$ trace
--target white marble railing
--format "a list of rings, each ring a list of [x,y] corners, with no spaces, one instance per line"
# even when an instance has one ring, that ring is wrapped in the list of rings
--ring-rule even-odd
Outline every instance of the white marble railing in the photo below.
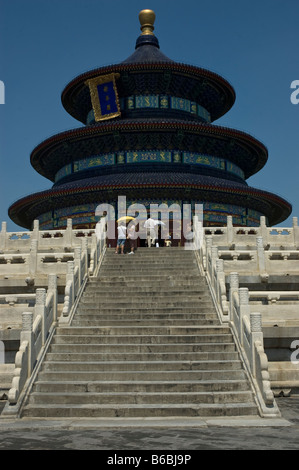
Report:
[[[74,259],[74,253],[56,252],[48,253],[38,252],[33,241],[30,252],[26,253],[10,254],[8,253],[0,254],[0,276],[17,276],[22,277],[27,276],[31,277],[42,276],[46,276],[51,273],[66,274],[67,268],[67,261]]]
[[[230,324],[241,355],[255,391],[258,404],[262,416],[279,416],[280,412],[276,404],[270,385],[267,356],[264,351],[261,312],[250,312],[248,289],[239,289],[239,266],[242,266],[242,262],[247,263],[244,272],[254,274],[259,273],[261,280],[267,275],[262,236],[257,238],[255,250],[236,251],[230,250],[220,250],[217,245],[218,238],[212,235],[204,236],[196,254],[201,272],[205,275],[221,322]],[[236,273],[225,265],[225,260],[220,258],[219,254],[232,256],[232,260],[237,263],[238,269]],[[195,234],[203,229],[198,221],[194,219],[194,228]],[[227,295],[226,283],[229,283],[229,295]],[[241,254],[246,256],[243,260]]]
[[[88,250],[88,240],[82,237],[81,246],[74,246],[74,261],[67,261],[66,283],[62,315],[57,318],[57,274],[49,274],[49,285],[48,290],[42,289],[37,289],[35,306],[33,312],[23,312],[23,323],[20,340],[20,348],[16,355],[14,376],[12,382],[12,386],[8,394],[8,400],[0,417],[14,417],[19,416],[20,410],[37,374],[52,338],[58,323],[70,323],[74,313],[89,277],[96,275],[104,256],[106,247],[104,239],[97,239],[93,233],[90,250]]]
[[[0,234],[0,252],[22,251],[22,253],[30,251],[33,241],[35,242],[36,250],[41,251],[44,249],[57,249],[54,251],[63,251],[65,248],[68,249],[78,245],[78,239],[85,238],[90,242],[94,229],[81,229],[77,230],[72,228],[72,219],[67,219],[67,228],[56,230],[39,230],[39,221],[35,219],[32,231],[12,232],[7,232],[7,226],[6,222],[2,222]]]
[[[5,415],[15,415],[19,408],[19,400],[26,384],[30,378],[37,364],[44,352],[46,344],[52,336],[57,322],[57,276],[52,274],[49,277],[48,289],[36,289],[36,301],[34,311],[23,313],[22,318],[23,323],[20,338],[20,346],[15,359],[15,368],[11,387],[8,393],[8,400],[2,414]]]
[[[88,252],[86,240],[83,240],[82,244],[83,248],[82,251],[77,248],[77,258],[79,261],[76,266],[74,262],[68,262],[68,270],[66,280],[64,303],[62,314],[59,320],[60,324],[70,323],[75,312],[76,307],[89,277],[96,275],[97,271],[99,268],[106,250],[106,244],[104,239],[97,239],[94,233],[92,238],[92,242],[89,265],[88,262]]]
[[[240,273],[252,273],[258,274],[263,277],[269,277],[269,274],[299,274],[299,250],[265,250],[263,246],[263,241],[262,237],[257,237],[256,242],[257,243],[256,250],[218,250],[218,257],[224,261],[224,271],[227,273],[236,270]]]
[[[234,227],[232,224],[232,216],[227,216],[227,225],[223,227],[208,227],[204,228],[205,237],[209,235],[213,237],[213,243],[219,247],[226,247],[230,249],[233,247],[238,248],[238,246],[242,246],[242,247],[254,245],[255,247],[257,237],[262,237],[264,245],[274,249],[281,247],[287,247],[294,250],[299,249],[299,233],[298,218],[293,216],[293,226],[284,228],[282,227],[266,227],[265,217],[260,217],[260,225],[256,227]]]
[[[268,360],[264,350],[263,334],[262,329],[262,316],[260,312],[251,312],[249,302],[248,288],[239,288],[238,273],[231,273],[230,278],[229,305],[229,321],[233,330],[245,363],[247,366],[257,394],[257,398],[262,412],[264,416],[274,415],[278,415],[279,411],[275,402],[274,395],[271,389],[270,378],[268,368]]]

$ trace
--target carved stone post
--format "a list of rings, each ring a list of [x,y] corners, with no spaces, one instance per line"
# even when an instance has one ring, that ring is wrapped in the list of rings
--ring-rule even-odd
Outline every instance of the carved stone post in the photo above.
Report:
[[[36,289],[36,299],[35,310],[36,316],[40,315],[42,319],[42,346],[45,344],[47,333],[45,313],[46,305],[46,290],[43,288],[40,288]]]
[[[35,361],[34,347],[33,330],[33,312],[22,312],[22,330],[20,336],[20,345],[24,342],[28,342],[28,364],[25,379],[30,377]],[[22,371],[19,372],[22,373]]]
[[[229,276],[229,320],[232,321],[233,319],[233,293],[238,291],[239,287],[239,276],[237,272],[231,272]]]
[[[68,261],[67,264],[67,270],[66,281],[66,285],[70,283],[71,283],[72,287],[71,294],[71,298],[68,300],[71,302],[71,306],[73,304],[75,295],[74,290],[74,277],[75,265],[74,261]]]
[[[207,271],[208,267],[208,253],[210,252],[212,245],[212,235],[211,237],[210,235],[205,237],[205,247],[203,251],[203,266],[205,271]]]
[[[263,242],[263,237],[258,237],[256,238],[257,250],[257,258],[259,274],[260,274],[262,282],[266,282],[268,278],[267,272],[266,269],[266,263],[264,247]]]
[[[211,251],[212,259],[213,263],[216,263],[216,261],[218,258],[218,248],[217,246],[213,246],[211,247]]]
[[[229,308],[228,307],[228,301],[227,296],[225,279],[224,266],[224,260],[218,258],[216,261],[216,265],[217,287],[217,292],[218,302],[220,303],[222,312],[223,312],[227,317]]]
[[[37,242],[37,246],[38,248],[39,236],[39,220],[34,220],[33,222],[32,239],[32,240],[36,240]]]
[[[36,276],[37,266],[37,258],[38,244],[38,240],[36,239],[32,239],[34,240],[31,240],[30,250],[29,265],[29,273],[31,277],[35,277]]]
[[[70,218],[68,219],[67,220],[67,226],[64,235],[64,246],[67,247],[71,247],[72,245],[72,219]]]
[[[240,320],[239,329],[239,339],[243,347],[244,337],[244,317],[248,317],[249,320],[250,316],[249,295],[249,293],[248,288],[239,288],[239,299],[240,311],[240,315],[239,322]]]
[[[257,312],[254,312],[250,314],[250,318],[251,340],[251,356],[252,372],[255,377],[256,375],[256,371],[255,350],[255,344],[257,341],[263,344],[262,322],[262,317],[261,313]]]
[[[232,216],[227,216],[227,235],[226,233],[227,239],[227,246],[230,247],[234,242],[234,234],[233,225]]]
[[[76,246],[74,249],[74,262],[75,266],[78,266],[79,272],[79,284],[80,286],[82,281],[81,264],[81,255],[82,249],[80,246]]]
[[[57,275],[55,274],[49,274],[48,279],[48,292],[54,293],[53,294],[54,298],[53,303],[53,316],[52,321],[55,322],[57,321],[57,301],[58,297],[57,290]]]
[[[266,245],[268,244],[268,231],[266,223],[266,217],[261,215],[260,220],[259,236],[262,237],[263,240]]]
[[[85,270],[84,274],[83,271],[81,274],[82,280],[88,269],[88,238],[86,237],[84,237],[81,242],[82,250],[83,256],[84,254],[85,262]]]
[[[220,273],[223,273],[224,271],[224,261],[225,260],[217,258],[219,259],[216,259],[216,271]]]

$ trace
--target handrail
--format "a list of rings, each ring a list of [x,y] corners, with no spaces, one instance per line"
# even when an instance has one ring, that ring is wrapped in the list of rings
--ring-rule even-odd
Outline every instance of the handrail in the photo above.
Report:
[[[264,350],[261,314],[258,312],[251,313],[249,303],[249,294],[247,288],[239,288],[239,276],[237,272],[231,273],[229,277],[229,293],[227,297],[226,278],[224,270],[224,261],[220,259],[217,246],[213,246],[213,237],[205,234],[196,254],[200,269],[204,273],[221,323],[226,323],[230,325],[231,329],[254,391],[259,411],[262,417],[277,417],[281,415],[275,401],[274,395],[271,389],[270,382],[267,357]],[[195,235],[198,230],[203,230],[195,219],[193,223]],[[264,272],[263,270],[264,266],[260,262],[260,272]],[[259,242],[257,248],[259,251]]]
[[[0,417],[16,417],[25,398],[27,388],[34,373],[37,369],[36,367],[44,353],[55,330],[57,319],[57,276],[50,273],[47,292],[44,288],[36,289],[36,302],[33,312],[24,312],[22,315],[22,329],[20,339],[20,346],[15,359],[15,369],[11,387],[8,393],[8,399]]]
[[[67,261],[66,283],[62,314],[58,320],[57,314],[58,306],[57,283],[57,274],[49,274],[48,289],[37,289],[35,294],[36,300],[33,312],[23,312],[22,317],[22,329],[20,339],[20,346],[15,359],[15,368],[11,387],[8,393],[8,398],[0,418],[20,417],[22,407],[30,391],[58,325],[63,324],[70,324],[89,277],[97,275],[106,250],[106,243],[103,231],[98,239],[93,232],[91,245],[89,249],[86,237],[82,237],[81,246],[74,246],[74,261]]]

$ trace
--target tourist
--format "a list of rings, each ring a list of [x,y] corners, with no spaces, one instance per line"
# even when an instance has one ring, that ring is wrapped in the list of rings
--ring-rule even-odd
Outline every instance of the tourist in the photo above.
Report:
[[[130,243],[130,249],[131,251],[127,254],[134,254],[134,253],[136,246],[136,231],[135,222],[130,222],[130,223],[127,230],[128,234],[128,238]]]
[[[150,215],[149,215],[147,220],[144,225],[144,229],[145,227],[147,230],[147,243],[148,247],[151,247],[153,243],[153,245],[155,245],[156,235],[156,224],[155,220],[150,217]]]
[[[116,249],[115,254],[118,254],[119,247],[121,250],[121,254],[124,254],[124,249],[126,238],[126,226],[124,222],[120,222],[118,225],[117,229],[118,231],[118,236]]]

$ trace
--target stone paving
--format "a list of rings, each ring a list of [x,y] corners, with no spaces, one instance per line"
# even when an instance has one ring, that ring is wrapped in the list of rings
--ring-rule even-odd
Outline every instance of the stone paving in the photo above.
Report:
[[[166,422],[154,422],[144,421],[124,423],[118,420],[117,424],[98,420],[47,420],[15,420],[0,419],[0,450],[103,450],[106,458],[115,453],[109,451],[130,451],[132,456],[142,449],[148,451],[166,451],[170,453],[179,450],[184,452],[203,450],[299,450],[299,396],[276,399],[282,415],[281,419],[258,419],[252,418],[240,419],[214,419],[179,422],[174,420]]]

